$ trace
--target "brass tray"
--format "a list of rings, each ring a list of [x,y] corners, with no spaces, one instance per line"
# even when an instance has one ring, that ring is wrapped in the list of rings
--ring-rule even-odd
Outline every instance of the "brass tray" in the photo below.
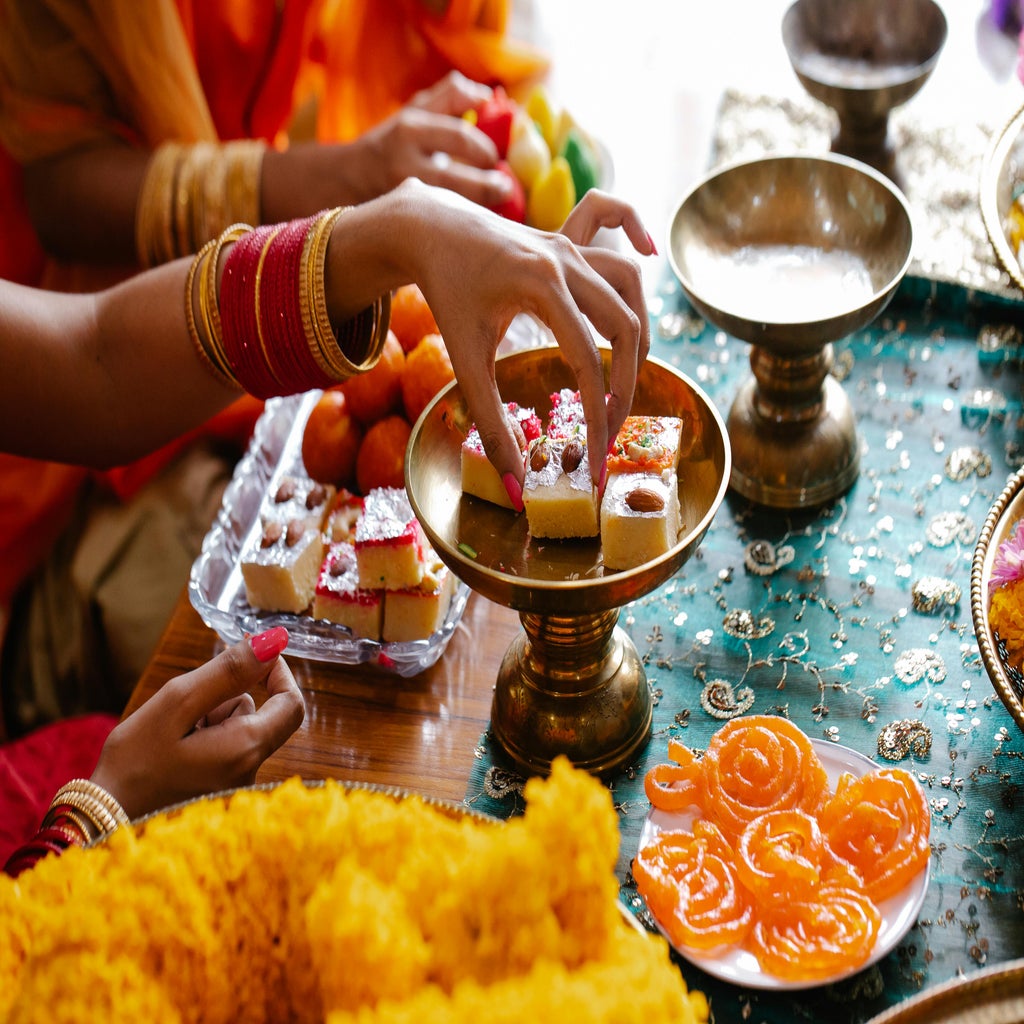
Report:
[[[986,671],[998,696],[1019,727],[1024,731],[1024,678],[1018,670],[1008,667],[990,625],[988,615],[990,578],[995,557],[1000,543],[1010,534],[1018,520],[1024,517],[1024,467],[1010,477],[1004,489],[989,511],[978,538],[972,563],[970,582],[972,620],[979,649]]]
[[[1013,188],[1016,183],[1024,183],[1024,106],[1020,106],[993,139],[982,163],[980,186],[980,208],[985,229],[999,263],[1016,286],[1024,292],[1024,269],[1012,248],[1005,228],[1013,198]]]
[[[941,984],[906,1001],[873,1018],[868,1024],[1018,1024],[1024,1020],[1024,960],[1015,960],[1002,965],[983,969],[973,975]]]

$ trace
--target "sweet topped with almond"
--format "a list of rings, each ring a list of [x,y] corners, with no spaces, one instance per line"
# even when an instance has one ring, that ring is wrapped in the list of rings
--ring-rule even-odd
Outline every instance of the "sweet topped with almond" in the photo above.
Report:
[[[551,394],[546,432],[531,439],[524,451],[524,477],[523,500],[532,539],[601,538],[603,565],[609,569],[630,569],[663,555],[676,544],[681,526],[677,471],[683,421],[675,416],[628,416],[610,448],[605,493],[601,500],[589,470],[585,416],[579,392],[566,387]],[[473,459],[486,461],[477,431],[472,427],[462,447],[463,492],[511,509],[511,501],[492,467],[489,476],[474,465]],[[510,412],[519,407],[509,403]]]

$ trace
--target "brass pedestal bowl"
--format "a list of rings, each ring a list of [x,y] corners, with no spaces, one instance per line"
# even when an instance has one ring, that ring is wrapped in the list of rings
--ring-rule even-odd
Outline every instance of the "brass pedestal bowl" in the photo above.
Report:
[[[645,595],[671,577],[695,553],[726,493],[731,457],[723,421],[708,397],[691,380],[652,358],[641,367],[632,413],[679,416],[684,422],[678,476],[682,526],[675,546],[658,558],[630,570],[614,571],[603,568],[599,540],[532,541],[525,516],[461,493],[461,443],[472,422],[458,382],[441,392],[416,423],[407,449],[406,484],[413,508],[433,546],[452,572],[483,597],[518,611],[524,629],[508,648],[495,681],[490,730],[502,748],[526,775],[546,774],[554,757],[565,754],[575,765],[605,778],[632,762],[651,736],[652,700],[642,662],[629,636],[617,624],[620,606]],[[496,360],[496,378],[503,400],[534,408],[545,421],[553,392],[576,387],[575,378],[556,345],[513,352]],[[610,366],[610,351],[603,349],[606,377]]]
[[[795,73],[809,95],[833,108],[838,116],[838,128],[832,139],[832,151],[867,163],[896,181],[900,180],[895,151],[888,130],[890,112],[910,99],[921,89],[936,65],[947,36],[947,23],[941,8],[932,0],[796,0],[783,16],[782,40]]]
[[[669,260],[691,304],[710,322],[751,345],[752,377],[735,397],[727,422],[733,457],[731,485],[740,495],[765,506],[787,509],[818,506],[846,492],[859,473],[859,444],[852,407],[841,385],[829,372],[833,363],[832,343],[870,323],[886,306],[910,264],[913,230],[907,201],[887,177],[860,163],[837,155],[769,157],[718,168],[694,186],[679,204],[670,227]]]

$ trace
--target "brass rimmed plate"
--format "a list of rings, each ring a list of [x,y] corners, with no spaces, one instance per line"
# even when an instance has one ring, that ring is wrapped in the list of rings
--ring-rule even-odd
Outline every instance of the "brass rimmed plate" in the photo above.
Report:
[[[873,1018],[868,1024],[1017,1024],[1024,1019],[1024,959],[984,969],[969,977],[956,979],[919,994]]]
[[[1019,727],[1024,731],[1024,677],[1019,671],[1008,666],[999,642],[992,630],[988,617],[989,591],[992,569],[999,546],[1010,534],[1018,521],[1024,517],[1024,468],[1011,476],[1002,492],[990,509],[978,538],[972,563],[971,580],[971,611],[976,638],[983,663],[996,693]]]
[[[980,208],[985,229],[999,263],[1016,286],[1024,292],[1024,269],[1012,248],[1007,232],[1007,223],[1013,200],[1014,185],[1024,182],[1024,106],[1021,106],[994,137],[983,161],[980,184]]]

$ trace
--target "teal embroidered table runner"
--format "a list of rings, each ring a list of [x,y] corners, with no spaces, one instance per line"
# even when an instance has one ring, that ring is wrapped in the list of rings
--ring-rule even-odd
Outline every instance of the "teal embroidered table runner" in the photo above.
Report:
[[[1020,306],[953,286],[909,277],[875,324],[836,344],[834,369],[856,409],[862,449],[860,478],[846,495],[822,509],[788,514],[758,509],[730,492],[695,557],[658,590],[620,610],[620,620],[643,658],[655,702],[653,736],[638,762],[609,783],[619,816],[622,841],[618,869],[623,903],[653,928],[631,878],[630,865],[647,812],[642,776],[651,765],[666,760],[670,736],[701,750],[724,721],[741,714],[782,714],[815,739],[851,747],[880,764],[900,765],[921,780],[931,807],[931,879],[917,921],[891,954],[846,982],[805,991],[769,992],[723,983],[678,957],[687,984],[709,994],[716,1022],[818,1020],[861,1022],[925,988],[1024,954],[1024,737],[989,682],[973,635],[969,588],[975,542],[991,505],[1023,460]],[[733,397],[749,375],[749,347],[700,319],[668,273],[651,309],[653,353],[698,383],[726,417]],[[502,818],[522,811],[522,783],[488,734],[479,745],[466,802]]]

